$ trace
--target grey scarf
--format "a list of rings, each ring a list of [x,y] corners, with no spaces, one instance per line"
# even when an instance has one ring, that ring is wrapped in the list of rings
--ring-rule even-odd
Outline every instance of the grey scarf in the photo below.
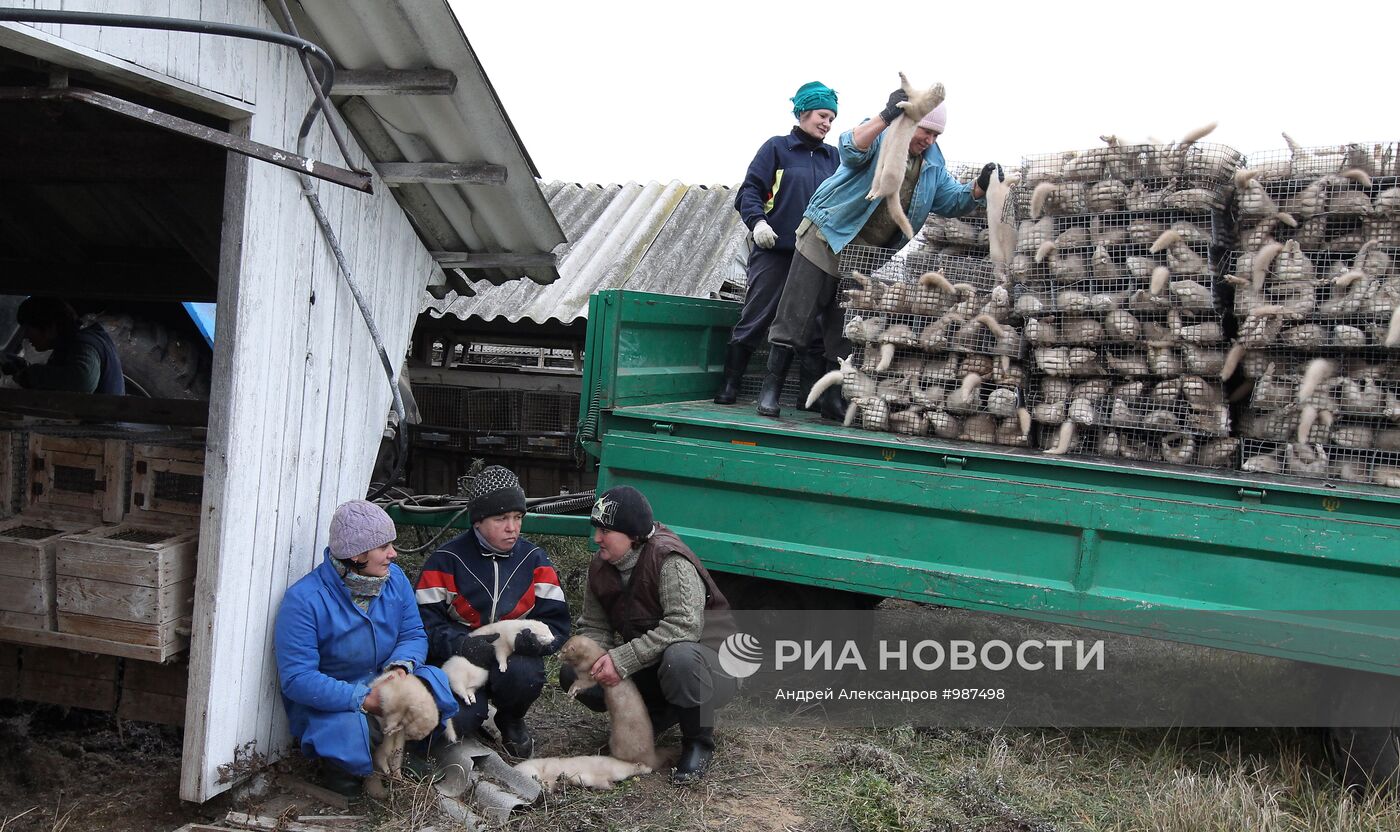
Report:
[[[339,559],[333,559],[333,565],[351,594],[352,600],[361,610],[367,611],[371,603],[380,593],[389,575],[377,577],[358,574],[350,569],[347,561]]]

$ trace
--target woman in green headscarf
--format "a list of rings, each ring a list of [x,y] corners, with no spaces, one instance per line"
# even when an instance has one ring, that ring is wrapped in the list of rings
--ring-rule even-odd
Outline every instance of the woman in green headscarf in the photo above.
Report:
[[[741,317],[731,335],[725,362],[724,383],[714,400],[718,404],[734,404],[740,383],[754,349],[766,340],[793,256],[794,234],[810,198],[818,185],[836,170],[839,160],[837,148],[823,142],[837,114],[837,92],[817,81],[802,85],[791,99],[797,123],[788,134],[770,137],[758,150],[736,195],[735,205],[754,242],[747,267],[747,293]],[[816,350],[817,361],[810,369],[804,360],[802,381],[805,390],[824,372],[820,350]]]

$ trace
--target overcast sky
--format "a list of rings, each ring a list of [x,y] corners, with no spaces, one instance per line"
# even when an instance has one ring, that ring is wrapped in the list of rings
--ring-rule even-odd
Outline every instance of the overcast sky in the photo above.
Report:
[[[919,86],[942,80],[947,89],[948,129],[939,142],[949,162],[1015,164],[1026,155],[1097,146],[1099,134],[1170,140],[1214,120],[1221,125],[1210,138],[1247,152],[1282,148],[1281,130],[1305,145],[1400,139],[1395,48],[1385,37],[1400,25],[1400,4],[1345,2],[1236,4],[1224,2],[1129,3],[1051,2],[1026,3],[744,2],[479,2],[451,0],[469,38],[543,179],[604,183],[677,179],[690,184],[737,184],[761,142],[792,127],[789,98],[802,83],[818,79],[839,91],[839,114],[830,140],[881,109],[901,69]]]

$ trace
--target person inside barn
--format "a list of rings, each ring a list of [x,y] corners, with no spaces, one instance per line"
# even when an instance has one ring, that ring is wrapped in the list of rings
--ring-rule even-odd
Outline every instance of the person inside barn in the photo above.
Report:
[[[454,715],[458,706],[443,671],[425,663],[429,645],[409,579],[394,562],[396,528],[383,508],[364,500],[352,500],[337,507],[330,524],[329,543],[321,564],[290,587],[282,600],[275,626],[276,663],[291,735],[299,740],[302,754],[321,761],[324,785],[344,794],[358,795],[364,778],[373,773],[372,746],[381,740],[378,689],[371,684],[384,673],[412,674],[427,686],[444,720]]]
[[[839,160],[836,147],[823,142],[837,114],[837,92],[816,81],[802,85],[791,99],[797,123],[788,134],[769,138],[756,153],[736,194],[735,206],[755,242],[746,266],[747,288],[740,318],[731,334],[725,358],[723,384],[713,401],[719,404],[734,404],[753,351],[766,340],[792,260],[795,230],[815,189],[836,170]],[[820,341],[804,351],[800,368],[804,392],[826,371]]]
[[[46,363],[30,365],[19,353],[7,353],[0,357],[0,370],[11,376],[20,387],[41,390],[125,395],[122,364],[113,339],[97,321],[84,325],[68,302],[55,298],[29,297],[17,307],[16,320],[23,338],[38,352],[52,351]]]
[[[683,750],[670,778],[678,785],[689,785],[703,778],[714,755],[715,712],[735,696],[739,683],[720,668],[718,648],[735,629],[728,602],[702,563],[675,533],[655,520],[648,499],[634,487],[622,485],[607,490],[596,500],[590,517],[598,550],[590,564],[578,633],[592,638],[608,651],[589,670],[602,686],[617,685],[623,678],[634,680],[646,703],[657,736],[672,725],[679,725]],[[575,698],[593,711],[606,711],[602,688],[596,685],[580,692]],[[562,666],[558,684],[567,692],[578,678],[572,667]]]
[[[471,530],[450,540],[426,559],[416,585],[417,600],[428,638],[430,660],[438,665],[457,654],[490,672],[487,682],[477,691],[474,704],[462,703],[453,723],[460,737],[476,734],[488,716],[488,701],[496,707],[495,722],[505,752],[520,759],[532,756],[534,742],[524,717],[545,686],[544,657],[557,651],[570,634],[569,612],[555,567],[544,550],[520,534],[526,508],[526,496],[515,474],[502,466],[487,466],[472,481],[467,492]],[[553,637],[547,641],[526,630],[515,637],[505,672],[497,666],[494,642],[500,635],[472,636],[473,631],[490,623],[529,618],[546,624]]]
[[[892,92],[883,111],[841,135],[839,141],[840,167],[816,190],[795,233],[795,253],[769,334],[770,350],[767,369],[756,410],[760,416],[780,416],[779,398],[793,357],[810,343],[820,322],[828,368],[850,353],[850,343],[843,336],[843,317],[838,302],[838,256],[850,244],[896,249],[908,242],[883,205],[884,199],[868,200],[884,130],[903,113],[897,105],[909,97],[902,89]],[[898,197],[916,234],[930,213],[947,217],[965,216],[982,200],[997,163],[987,163],[974,183],[961,184],[948,173],[937,140],[945,130],[947,119],[946,103],[941,103],[918,122],[908,146],[908,162]],[[847,408],[836,387],[831,387],[820,407],[823,417],[841,419]]]

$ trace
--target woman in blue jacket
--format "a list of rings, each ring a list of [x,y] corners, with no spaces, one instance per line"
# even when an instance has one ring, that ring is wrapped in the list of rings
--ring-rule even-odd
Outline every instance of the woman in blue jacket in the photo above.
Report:
[[[753,351],[767,338],[793,257],[794,233],[807,204],[819,185],[838,168],[838,149],[823,142],[837,113],[837,92],[819,82],[810,82],[801,86],[791,100],[798,123],[788,134],[769,138],[754,157],[736,194],[735,206],[747,228],[751,230],[754,244],[747,264],[747,291],[740,319],[732,331],[725,362],[723,386],[713,400],[719,404],[733,404]],[[804,352],[803,381],[807,389],[824,372],[819,351],[815,351],[816,365],[807,363]],[[808,369],[816,372],[808,379]]]
[[[299,740],[303,755],[323,761],[322,775],[328,787],[349,794],[358,793],[362,779],[373,772],[371,743],[379,741],[379,694],[370,682],[387,671],[414,675],[428,687],[444,720],[454,715],[458,705],[440,668],[425,665],[427,640],[411,585],[401,569],[393,564],[395,527],[383,509],[362,499],[339,505],[331,520],[329,544],[322,563],[287,590],[276,621],[275,650],[280,682],[291,734]]]

